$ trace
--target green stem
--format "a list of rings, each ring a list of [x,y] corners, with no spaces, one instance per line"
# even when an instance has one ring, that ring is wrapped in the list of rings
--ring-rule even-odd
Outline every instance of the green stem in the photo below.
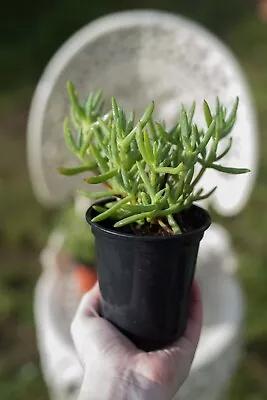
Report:
[[[110,217],[118,210],[119,210],[122,205],[125,204],[131,200],[131,197],[129,196],[119,201],[116,201],[113,207],[110,208],[106,211],[100,214],[94,218],[93,217],[92,222],[99,222]]]
[[[168,222],[172,230],[175,234],[181,233],[181,230],[179,226],[175,220],[173,216],[174,215],[170,215],[167,217],[168,221]]]
[[[173,235],[174,233],[170,227],[163,222],[164,221],[160,219],[159,218],[158,223],[163,229],[163,230],[169,234]]]
[[[155,196],[155,192],[144,169],[142,166],[141,162],[137,162],[137,166],[141,177],[144,183],[146,189],[150,197],[152,202],[153,202]]]
[[[200,180],[202,177],[206,169],[205,165],[204,167],[203,165],[200,171],[196,177],[193,181],[190,186],[190,190],[192,190]]]

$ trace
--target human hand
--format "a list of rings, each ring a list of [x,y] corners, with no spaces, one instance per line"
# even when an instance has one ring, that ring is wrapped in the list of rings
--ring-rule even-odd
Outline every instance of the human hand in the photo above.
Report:
[[[100,293],[98,284],[88,293],[83,297],[73,322],[71,329],[73,340],[79,357],[84,369],[84,379],[78,400],[171,400],[188,376],[200,336],[202,321],[202,311],[201,298],[198,286],[194,281],[191,295],[189,315],[186,330],[183,336],[173,344],[161,350],[150,352],[144,352],[140,350],[122,334],[109,322],[98,315],[100,300]]]

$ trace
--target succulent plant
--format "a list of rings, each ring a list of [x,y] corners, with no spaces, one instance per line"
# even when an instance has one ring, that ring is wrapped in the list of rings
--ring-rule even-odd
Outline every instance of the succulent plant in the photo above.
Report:
[[[207,169],[211,169],[230,174],[242,174],[250,171],[244,168],[230,168],[220,164],[220,160],[231,150],[232,138],[230,134],[235,123],[239,101],[237,97],[232,109],[229,113],[217,98],[216,110],[212,112],[207,102],[203,101],[203,110],[207,128],[201,128],[194,122],[195,102],[188,111],[182,104],[177,122],[171,129],[167,129],[165,123],[153,121],[154,103],[149,104],[139,122],[135,120],[135,113],[131,112],[128,117],[113,96],[111,103],[111,110],[104,115],[103,110],[102,92],[90,93],[84,103],[80,102],[72,82],[67,82],[71,105],[70,109],[72,128],[67,117],[64,124],[64,132],[66,144],[72,153],[80,160],[81,166],[74,168],[60,168],[59,172],[65,175],[73,175],[90,170],[90,175],[85,181],[89,184],[104,184],[106,191],[82,193],[92,199],[107,199],[104,205],[94,205],[98,214],[92,222],[100,222],[106,219],[114,219],[114,228],[120,228],[126,225],[135,231],[145,226],[157,225],[168,234],[180,233],[182,229],[177,220],[176,216],[195,202],[208,198],[215,191],[216,187],[208,192],[197,188],[200,180]],[[219,151],[221,140],[229,138],[228,143],[223,151]]]

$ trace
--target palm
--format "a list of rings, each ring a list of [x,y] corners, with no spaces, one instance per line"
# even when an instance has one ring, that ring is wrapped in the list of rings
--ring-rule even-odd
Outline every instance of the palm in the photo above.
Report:
[[[99,302],[100,295],[98,285],[86,295],[82,301],[72,326],[73,338],[82,363],[88,377],[88,386],[92,381],[92,376],[97,376],[96,371],[99,371],[99,382],[105,382],[103,376],[108,376],[115,381],[117,389],[128,393],[126,399],[163,400],[172,399],[188,375],[194,356],[201,330],[202,320],[201,300],[198,287],[194,283],[191,299],[189,316],[185,335],[174,344],[164,349],[152,352],[144,352],[140,350],[122,334],[109,322],[98,316]],[[104,389],[102,383],[99,390]]]

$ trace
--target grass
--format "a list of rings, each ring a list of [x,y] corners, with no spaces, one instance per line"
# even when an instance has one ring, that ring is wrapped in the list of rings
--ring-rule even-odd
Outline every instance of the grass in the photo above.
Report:
[[[41,207],[34,199],[28,177],[25,155],[25,130],[27,114],[32,88],[27,87],[18,91],[0,95],[0,146],[1,150],[0,165],[1,174],[0,187],[0,207],[1,211],[0,240],[0,257],[1,263],[0,278],[0,391],[2,400],[44,400],[48,398],[41,375],[36,347],[32,307],[33,288],[40,272],[38,255],[52,226],[54,215]],[[248,301],[245,350],[243,359],[231,385],[230,400],[263,400],[267,398],[267,274],[266,266],[267,256],[266,238],[267,234],[267,215],[265,210],[267,195],[267,71],[267,27],[252,16],[241,22],[229,31],[225,38],[237,55],[246,72],[251,84],[257,108],[260,127],[260,167],[257,183],[250,202],[242,214],[229,220],[217,218],[231,231],[234,245],[238,252],[240,260],[239,277]]]
[[[11,99],[2,104],[0,116],[0,143],[1,153],[0,162],[1,178],[0,189],[1,193],[0,200],[1,217],[0,238],[0,258],[1,262],[0,279],[0,391],[2,400],[30,399],[43,400],[48,398],[45,387],[42,381],[35,341],[35,332],[32,311],[34,286],[40,272],[38,261],[39,251],[45,240],[52,224],[52,214],[45,211],[37,203],[33,196],[26,166],[25,153],[25,131],[29,97],[24,92],[22,97],[18,92],[17,102],[12,104]],[[10,164],[10,157],[11,153],[13,158],[13,168]]]

